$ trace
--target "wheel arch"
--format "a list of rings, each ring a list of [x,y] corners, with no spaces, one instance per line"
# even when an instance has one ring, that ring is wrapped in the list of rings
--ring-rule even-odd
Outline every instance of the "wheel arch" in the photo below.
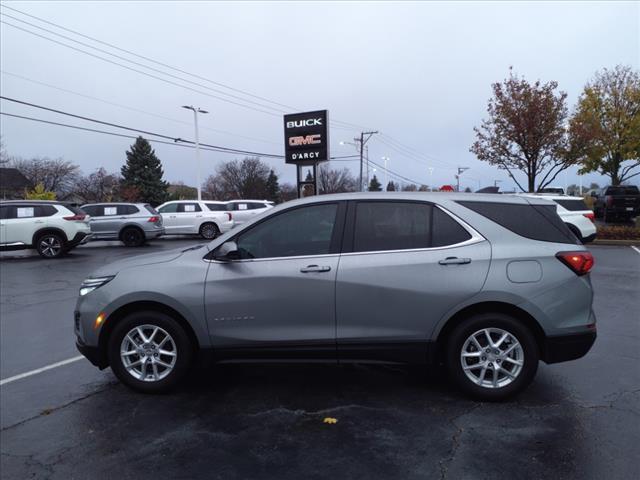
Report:
[[[128,223],[124,225],[123,225],[118,232],[118,238],[121,242],[122,240],[122,236],[125,230],[132,228],[139,230],[146,239],[146,234],[143,228],[138,225],[139,224],[133,223]]]
[[[184,329],[188,336],[195,354],[200,350],[200,343],[195,332],[187,320],[175,309],[163,303],[155,301],[136,301],[121,306],[109,315],[105,322],[98,339],[99,360],[99,365],[102,369],[108,366],[108,345],[110,337],[117,323],[128,315],[132,313],[143,311],[156,311],[170,316]]]
[[[35,246],[38,238],[45,234],[49,233],[53,233],[61,236],[65,244],[69,241],[65,231],[57,227],[45,227],[38,230],[34,233],[32,237],[32,241],[31,246]]]
[[[545,342],[546,336],[544,331],[536,319],[529,313],[516,305],[505,302],[495,301],[485,301],[466,306],[454,314],[446,321],[436,337],[435,344],[435,351],[434,360],[439,363],[442,362],[446,343],[452,331],[465,320],[474,315],[485,313],[500,313],[509,315],[523,322],[528,329],[532,332],[541,355],[545,352]]]

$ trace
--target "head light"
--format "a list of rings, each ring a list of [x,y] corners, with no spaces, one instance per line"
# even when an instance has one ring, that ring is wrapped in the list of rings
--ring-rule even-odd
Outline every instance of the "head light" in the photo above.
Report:
[[[88,278],[82,282],[79,292],[80,296],[83,296],[104,285],[113,279],[116,276],[105,276],[101,277],[93,278]]]

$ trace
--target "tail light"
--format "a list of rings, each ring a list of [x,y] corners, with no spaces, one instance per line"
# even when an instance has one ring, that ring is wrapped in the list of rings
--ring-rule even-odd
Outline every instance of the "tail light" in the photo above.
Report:
[[[160,217],[158,216],[151,216],[150,218],[149,216],[148,222],[155,223],[160,221]]]
[[[72,216],[68,216],[62,217],[66,220],[71,221],[84,221],[86,217],[86,215],[84,214],[76,214]]]
[[[226,211],[226,215],[228,216],[228,221],[232,221],[233,218],[231,213],[227,212]]]
[[[593,212],[583,214],[583,216],[587,218],[593,222],[595,222],[595,217]]]
[[[577,251],[575,252],[558,252],[556,256],[559,260],[572,270],[576,275],[581,276],[587,274],[592,268],[594,264],[594,259],[591,253],[587,251]]]

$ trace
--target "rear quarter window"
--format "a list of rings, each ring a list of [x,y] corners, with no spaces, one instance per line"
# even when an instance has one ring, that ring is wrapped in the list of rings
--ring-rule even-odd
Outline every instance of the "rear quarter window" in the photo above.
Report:
[[[459,204],[485,217],[516,234],[529,239],[548,242],[577,244],[576,238],[557,215],[555,205],[548,206],[544,205],[516,204],[490,202],[458,201]]]
[[[581,199],[559,199],[557,200],[553,200],[567,210],[572,211],[577,211],[590,210],[586,203]]]
[[[228,205],[224,204],[209,203],[205,203],[205,204],[210,211],[227,211],[228,209]]]
[[[121,215],[129,215],[134,214],[139,212],[138,208],[132,205],[118,205],[117,210],[118,214]]]
[[[158,211],[150,205],[149,204],[145,204],[144,207],[147,211],[153,215],[158,215]]]
[[[470,233],[466,230],[456,221],[449,215],[438,208],[434,206],[433,210],[432,225],[432,247],[440,247],[458,244],[471,239]]]

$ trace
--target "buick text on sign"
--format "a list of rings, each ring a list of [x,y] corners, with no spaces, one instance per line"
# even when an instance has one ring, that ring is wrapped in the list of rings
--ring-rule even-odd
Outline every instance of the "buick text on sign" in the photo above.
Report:
[[[329,159],[328,114],[327,110],[284,115],[285,146],[285,159],[286,163],[298,164],[312,164]]]

